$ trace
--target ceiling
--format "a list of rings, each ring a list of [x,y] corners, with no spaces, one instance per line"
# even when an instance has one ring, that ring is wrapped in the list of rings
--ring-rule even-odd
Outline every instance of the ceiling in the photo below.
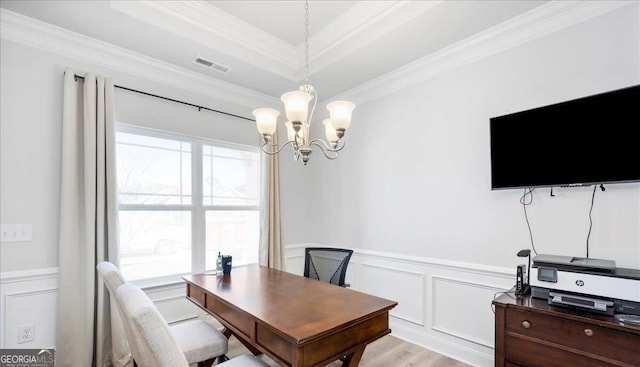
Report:
[[[1,7],[99,40],[137,52],[197,73],[277,97],[286,91],[297,88],[305,80],[304,1],[111,1],[107,0],[85,1],[32,0],[28,1],[2,0]],[[502,0],[494,1],[318,1],[309,2],[309,82],[317,89],[322,100],[342,93],[441,50],[452,47],[465,40],[544,4],[549,1]],[[228,72],[223,73],[193,62],[197,56],[228,68]]]

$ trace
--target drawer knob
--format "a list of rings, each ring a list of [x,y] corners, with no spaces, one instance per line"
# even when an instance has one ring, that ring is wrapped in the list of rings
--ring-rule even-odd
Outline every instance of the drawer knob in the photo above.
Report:
[[[525,320],[526,321],[522,321],[522,325],[525,329],[529,329],[531,327],[531,323],[529,321]]]
[[[586,335],[590,337],[591,336],[594,334],[592,329],[585,329],[584,332]]]

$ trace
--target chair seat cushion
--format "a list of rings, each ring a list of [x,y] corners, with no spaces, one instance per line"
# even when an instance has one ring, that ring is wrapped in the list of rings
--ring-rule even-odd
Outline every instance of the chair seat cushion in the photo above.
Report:
[[[245,354],[231,359],[219,365],[221,367],[270,367],[270,365],[256,357],[250,354]]]
[[[189,364],[200,362],[226,354],[228,350],[228,340],[219,330],[210,324],[202,320],[192,320],[170,326],[170,332],[172,333]]]

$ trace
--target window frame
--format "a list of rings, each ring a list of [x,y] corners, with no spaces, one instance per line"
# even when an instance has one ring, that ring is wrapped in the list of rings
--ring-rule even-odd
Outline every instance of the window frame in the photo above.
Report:
[[[115,123],[115,132],[133,134],[156,138],[175,140],[191,144],[191,204],[122,204],[119,200],[119,189],[116,193],[116,205],[119,217],[120,210],[129,211],[141,210],[150,211],[186,211],[191,212],[191,268],[188,273],[176,274],[133,280],[135,284],[144,287],[150,287],[182,283],[181,277],[188,274],[205,272],[212,269],[206,269],[206,211],[258,211],[258,215],[262,218],[263,174],[263,168],[260,147],[223,141],[205,137],[194,136],[181,133],[134,125],[120,122]],[[259,154],[258,169],[258,192],[257,205],[204,205],[203,188],[203,145],[211,145],[217,147],[244,151]],[[119,144],[115,139],[115,145]],[[120,256],[120,248],[117,255]]]

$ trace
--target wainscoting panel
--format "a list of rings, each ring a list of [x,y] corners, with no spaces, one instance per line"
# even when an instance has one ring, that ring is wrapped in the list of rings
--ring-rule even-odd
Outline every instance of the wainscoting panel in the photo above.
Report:
[[[290,273],[295,274],[302,275],[304,272],[304,248],[307,247],[307,244],[298,244],[298,246],[290,248],[285,248],[284,257],[285,270]],[[314,245],[309,244],[310,247]]]
[[[53,288],[19,293],[6,294],[6,309],[7,315],[16,315],[7,319],[5,325],[7,348],[30,348],[51,347],[55,345],[55,328],[47,327],[50,325],[55,325],[56,305],[57,299],[57,289]],[[33,325],[33,340],[21,343],[19,341],[18,328],[26,325]]]
[[[304,271],[304,264],[305,258],[304,251],[303,249],[302,254],[288,255],[285,256],[286,271],[295,274],[302,275]]]
[[[395,317],[421,326],[425,326],[425,309],[424,305],[425,295],[425,273],[408,271],[393,267],[377,265],[366,263],[361,263],[358,278],[361,280],[357,286],[358,290],[380,297],[389,299],[398,302],[398,306],[391,310],[390,314]]]
[[[190,301],[186,299],[186,286],[182,283],[149,288],[145,288],[145,292],[154,303],[163,317],[171,324],[197,318],[206,315],[206,312],[201,309]]]
[[[47,268],[13,272],[0,273],[0,348],[38,348],[53,347],[55,343],[55,326],[57,295],[57,268]],[[34,331],[34,340],[18,344],[18,326],[33,325]]]
[[[0,273],[0,348],[43,348],[55,346],[56,315],[57,299],[57,268],[50,268]],[[153,287],[149,287],[144,290],[157,306],[160,312],[170,324],[200,317],[209,318],[206,313],[185,298],[185,285],[180,283]],[[34,324],[34,341],[18,344],[18,326]]]
[[[432,281],[433,296],[431,304],[433,324],[432,329],[491,348],[494,348],[494,326],[493,313],[490,306],[496,292],[501,292],[502,288],[494,287],[478,283],[434,276]]]

